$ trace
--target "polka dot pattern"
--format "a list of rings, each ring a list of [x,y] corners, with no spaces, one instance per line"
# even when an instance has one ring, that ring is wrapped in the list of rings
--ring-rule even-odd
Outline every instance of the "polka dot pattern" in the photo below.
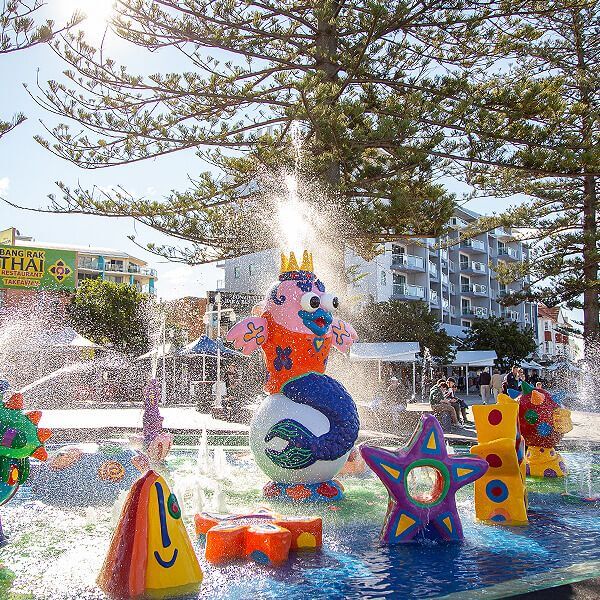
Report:
[[[490,466],[490,467],[497,468],[501,467],[503,463],[501,457],[496,454],[490,454],[486,456],[486,460]]]
[[[493,409],[489,414],[488,417],[488,421],[490,425],[495,426],[502,422],[502,415],[501,411],[497,409]]]
[[[539,419],[539,415],[536,410],[530,409],[525,412],[525,413],[524,417],[527,422],[531,424],[535,424]]]
[[[489,499],[495,503],[499,503],[503,502],[507,499],[509,494],[507,485],[503,481],[496,479],[488,482],[486,486],[486,494]]]

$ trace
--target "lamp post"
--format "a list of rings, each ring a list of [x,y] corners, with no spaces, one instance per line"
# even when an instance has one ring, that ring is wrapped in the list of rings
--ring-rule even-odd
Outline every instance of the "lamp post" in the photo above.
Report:
[[[217,345],[216,354],[216,365],[215,402],[214,407],[218,409],[222,408],[222,396],[221,367],[221,351],[220,347],[221,339],[221,318],[223,314],[227,314],[231,320],[235,320],[236,316],[234,311],[230,308],[222,309],[222,298],[220,292],[215,293],[215,306],[216,310],[206,311],[204,318],[205,323],[211,323],[211,319],[212,315],[216,315],[217,324],[216,325],[216,341]],[[212,326],[210,328],[212,331]]]

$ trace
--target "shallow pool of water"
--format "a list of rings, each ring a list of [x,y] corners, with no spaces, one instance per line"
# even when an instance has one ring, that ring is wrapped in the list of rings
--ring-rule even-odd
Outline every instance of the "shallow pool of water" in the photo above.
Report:
[[[530,494],[530,524],[521,528],[492,527],[474,522],[472,485],[462,489],[457,497],[465,538],[461,544],[426,543],[385,547],[379,546],[378,535],[386,508],[387,494],[377,478],[371,475],[343,478],[348,497],[337,505],[293,507],[264,501],[259,492],[265,477],[256,469],[247,451],[237,451],[227,453],[226,478],[221,485],[227,507],[235,513],[267,504],[283,513],[318,514],[323,517],[324,546],[321,552],[294,554],[285,566],[275,568],[244,562],[214,568],[203,560],[202,549],[197,541],[204,577],[200,597],[236,599],[257,598],[373,598],[396,597],[430,598],[437,597],[494,598],[600,575],[600,506],[567,502],[561,495],[565,485],[561,482],[532,483]],[[1,509],[6,531],[11,537],[9,545],[0,551],[0,561],[15,574],[11,592],[26,598],[59,600],[105,598],[94,583],[107,549],[112,529],[111,507],[54,507],[38,502],[26,487],[9,504]],[[195,450],[177,449],[169,457],[168,468],[170,477],[176,482],[193,471]],[[575,473],[590,460],[600,462],[600,455],[587,456],[571,453],[563,453]],[[194,531],[188,518],[189,531]]]

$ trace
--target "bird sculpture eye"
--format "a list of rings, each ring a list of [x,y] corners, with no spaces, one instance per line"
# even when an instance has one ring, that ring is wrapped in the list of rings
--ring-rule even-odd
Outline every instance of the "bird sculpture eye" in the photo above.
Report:
[[[321,298],[321,306],[327,311],[331,312],[335,310],[339,307],[339,299],[335,296],[331,294],[324,294]]]
[[[319,307],[321,303],[320,297],[316,294],[310,292],[303,295],[301,299],[301,305],[304,310],[308,312],[312,312],[316,311]]]

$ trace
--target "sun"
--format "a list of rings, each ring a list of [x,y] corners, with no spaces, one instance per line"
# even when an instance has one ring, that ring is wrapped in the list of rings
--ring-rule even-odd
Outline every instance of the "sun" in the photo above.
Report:
[[[64,10],[70,14],[76,11],[85,14],[85,20],[81,23],[80,28],[89,35],[95,36],[104,32],[113,13],[115,0],[63,0]]]

